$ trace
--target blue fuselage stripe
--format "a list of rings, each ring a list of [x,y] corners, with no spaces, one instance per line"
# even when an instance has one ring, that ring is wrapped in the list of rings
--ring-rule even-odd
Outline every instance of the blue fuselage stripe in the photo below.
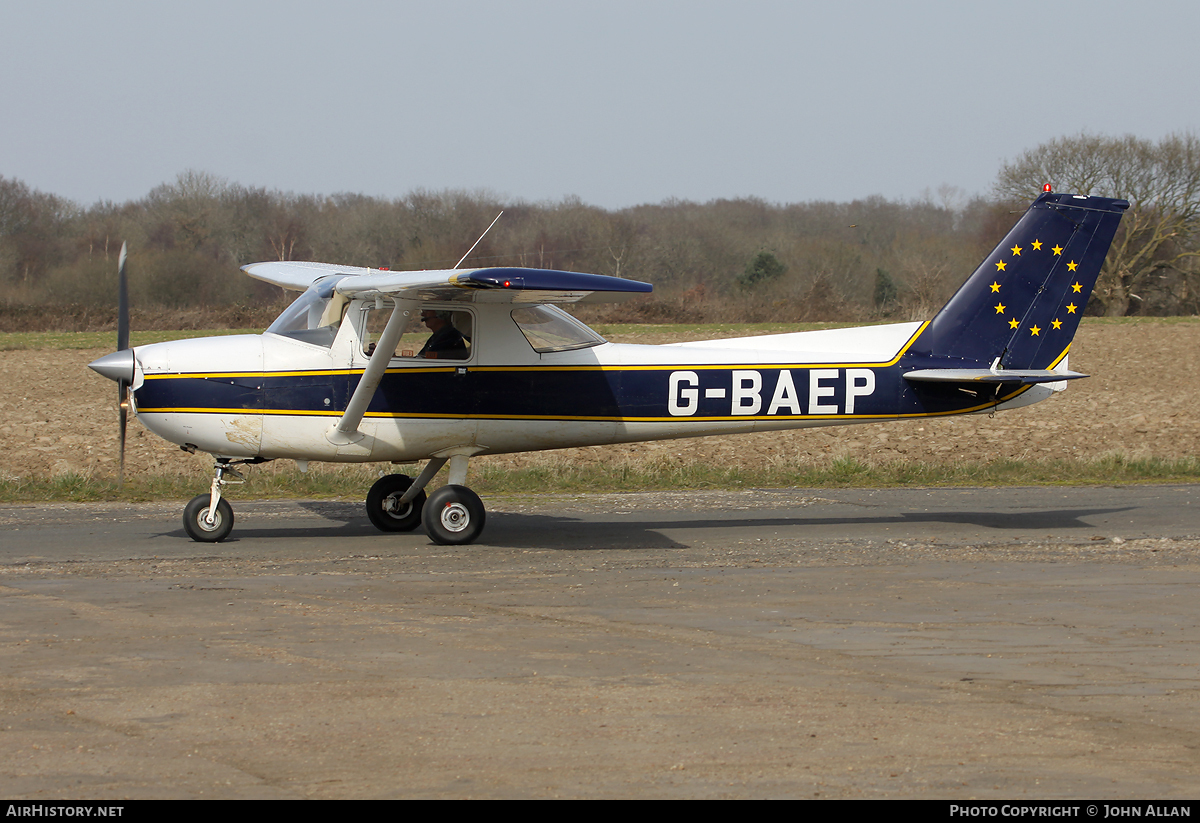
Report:
[[[803,417],[884,417],[952,414],[982,408],[1020,393],[1019,385],[1003,385],[995,396],[990,386],[971,393],[956,385],[910,383],[901,376],[921,364],[903,363],[884,366],[760,366],[570,369],[547,367],[503,369],[394,370],[386,374],[368,408],[369,417],[441,417],[632,420],[640,419],[695,420]],[[362,375],[356,372],[290,373],[258,375],[157,375],[137,390],[135,399],[141,411],[325,415],[341,413]]]

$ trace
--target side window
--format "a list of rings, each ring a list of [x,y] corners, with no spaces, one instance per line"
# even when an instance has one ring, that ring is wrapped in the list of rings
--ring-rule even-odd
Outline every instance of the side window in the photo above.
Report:
[[[467,311],[431,306],[423,306],[410,318],[392,357],[404,359],[468,360],[471,356],[474,333],[473,315]],[[364,317],[360,328],[364,354],[374,357],[375,349],[392,311],[390,305],[379,311],[370,303],[363,308]]]

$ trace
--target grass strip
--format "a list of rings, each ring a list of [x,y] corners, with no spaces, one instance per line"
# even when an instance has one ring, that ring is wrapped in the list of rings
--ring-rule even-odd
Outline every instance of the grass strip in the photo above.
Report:
[[[12,332],[0,334],[0,351],[57,350],[116,349],[116,332]],[[163,341],[243,334],[260,334],[262,329],[230,329],[222,330],[144,331],[132,331],[130,335],[130,345],[135,347]]]
[[[518,467],[494,466],[479,460],[470,477],[470,486],[483,495],[535,494],[548,492],[599,493],[674,490],[736,490],[752,488],[873,488],[959,486],[1090,485],[1200,482],[1200,458],[1136,458],[1115,454],[1089,460],[1002,460],[940,464],[900,461],[871,464],[848,457],[823,464],[770,464],[755,468],[714,466],[703,462],[649,461],[581,464],[552,456]],[[118,488],[114,478],[64,474],[48,478],[0,477],[0,503],[184,500],[207,490],[207,477],[182,473],[172,475],[136,476]],[[380,473],[378,466],[317,466],[303,475],[288,461],[247,470],[248,484],[226,490],[231,497],[246,499],[361,499]],[[415,467],[398,467],[398,471],[415,475]],[[445,483],[444,478],[432,481],[431,489]]]

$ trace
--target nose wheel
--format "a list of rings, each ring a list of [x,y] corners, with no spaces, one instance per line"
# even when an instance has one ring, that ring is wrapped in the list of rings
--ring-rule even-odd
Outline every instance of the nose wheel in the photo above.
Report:
[[[227,458],[218,458],[214,468],[214,476],[209,493],[196,496],[184,507],[183,524],[187,535],[195,541],[210,543],[221,542],[229,536],[235,523],[231,506],[222,496],[222,490],[227,485],[245,483],[245,477],[233,466],[258,464],[267,461],[260,457],[242,460],[231,460]],[[194,445],[190,451],[196,451]]]
[[[211,502],[211,495],[203,494],[195,497],[184,507],[183,524],[187,535],[197,542],[220,542],[226,539],[231,532],[234,524],[234,515],[231,507],[225,499],[220,499],[214,511]]]

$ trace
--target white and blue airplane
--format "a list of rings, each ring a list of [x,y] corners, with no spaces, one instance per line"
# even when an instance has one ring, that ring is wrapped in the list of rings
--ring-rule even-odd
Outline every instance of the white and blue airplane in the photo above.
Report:
[[[1053,193],[1046,190],[931,321],[662,345],[614,345],[555,305],[620,300],[652,291],[647,283],[599,275],[539,269],[507,268],[400,272],[316,263],[264,262],[243,267],[249,275],[303,294],[262,334],[171,341],[128,349],[127,319],[116,352],[90,363],[90,368],[132,390],[128,405],[147,428],[189,452],[206,451],[216,459],[211,489],[185,506],[184,529],[196,541],[219,542],[230,534],[235,518],[222,489],[241,478],[236,466],[287,457],[306,469],[308,461],[404,463],[428,461],[416,478],[391,473],[372,485],[366,501],[369,520],[384,532],[423,528],[437,544],[467,544],[479,538],[486,514],[480,498],[465,485],[469,461],[473,456],[651,440],[865,423],[1011,409],[1039,402],[1083,375],[1067,369],[1069,346],[1125,208],[1124,200]],[[426,494],[427,484],[448,464],[448,484]],[[411,328],[418,322],[427,327],[418,340]]]

